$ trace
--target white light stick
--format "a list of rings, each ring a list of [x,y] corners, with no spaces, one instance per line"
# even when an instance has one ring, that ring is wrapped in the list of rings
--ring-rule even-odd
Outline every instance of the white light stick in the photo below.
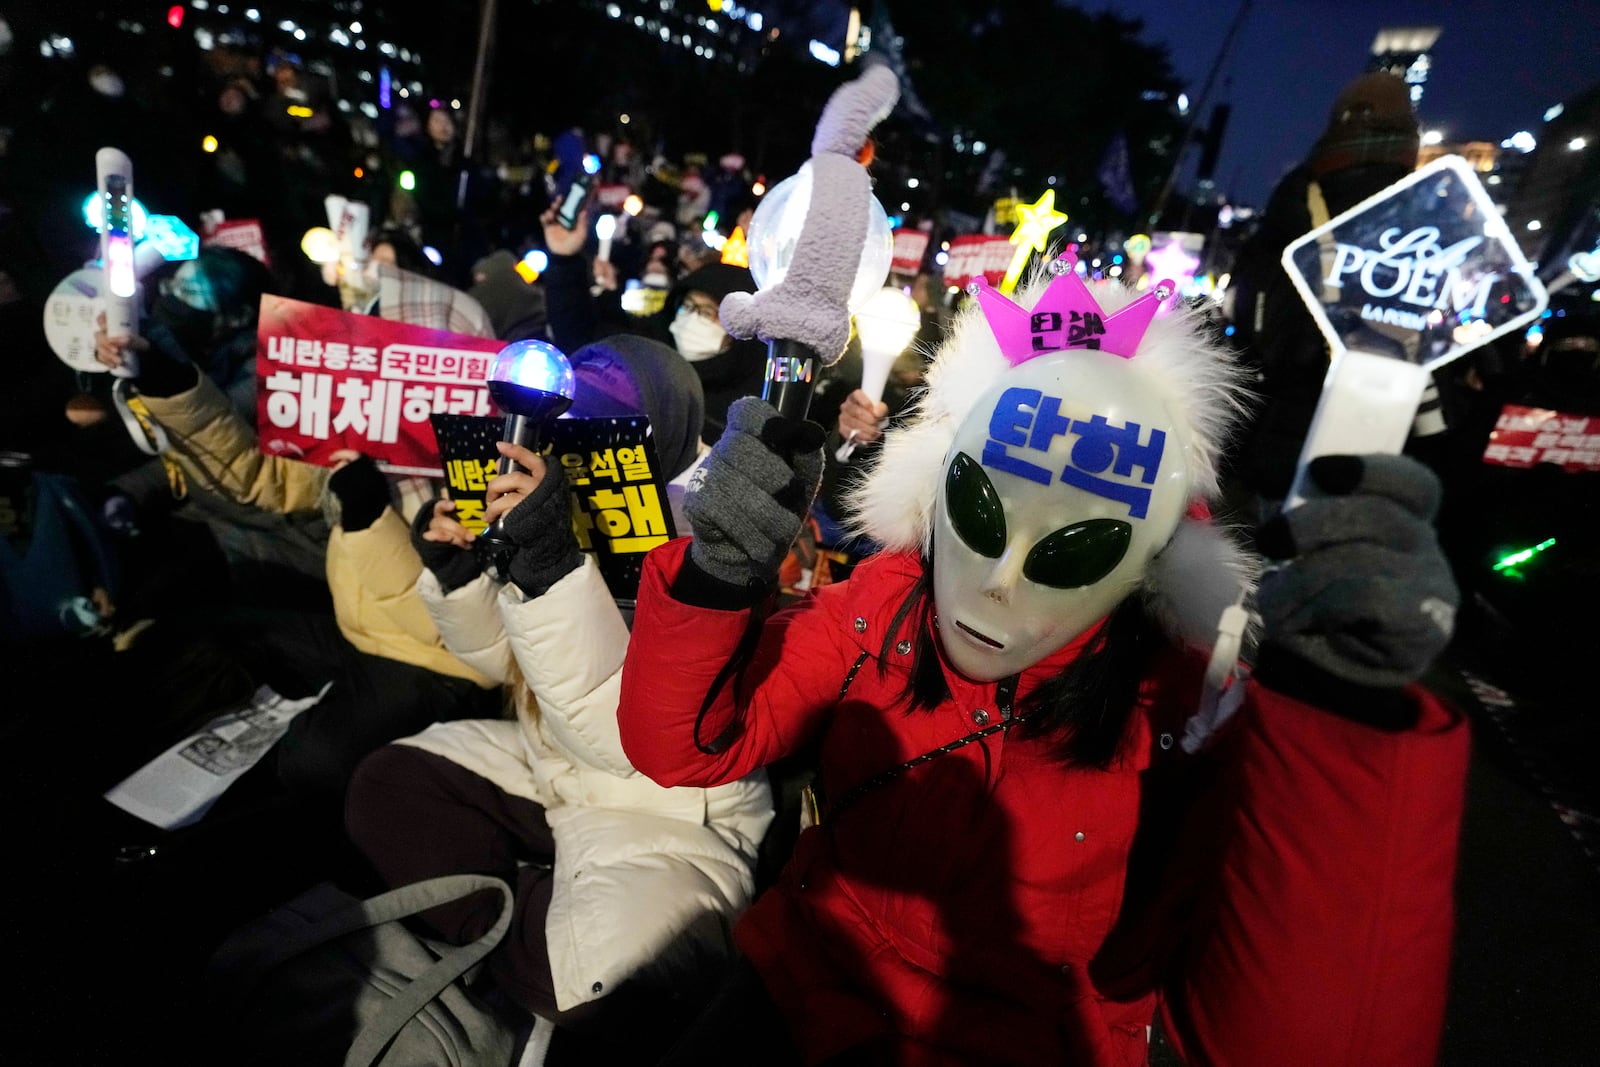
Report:
[[[1332,359],[1285,507],[1295,507],[1307,497],[1307,466],[1316,456],[1401,452],[1431,373],[1458,357],[1535,319],[1549,303],[1546,292],[1469,163],[1456,156],[1444,156],[1290,243],[1281,256],[1285,270],[1329,344]]]
[[[617,217],[607,214],[600,216],[596,223],[596,233],[599,239],[597,259],[604,262],[610,262],[613,239],[618,227]]]
[[[133,170],[130,158],[118,149],[106,146],[96,153],[97,187],[101,198],[100,229],[100,251],[106,282],[103,298],[107,337],[134,337],[138,335],[137,280],[135,268],[133,224]],[[138,355],[131,349],[123,349],[121,365],[110,372],[117,377],[132,378],[139,374]]]
[[[921,324],[920,310],[916,302],[899,288],[887,287],[870,297],[854,317],[862,348],[863,374],[861,389],[874,404],[882,400],[889,374],[895,361],[911,342]],[[839,462],[847,462],[855,450],[858,431],[852,430],[848,438],[834,454]]]

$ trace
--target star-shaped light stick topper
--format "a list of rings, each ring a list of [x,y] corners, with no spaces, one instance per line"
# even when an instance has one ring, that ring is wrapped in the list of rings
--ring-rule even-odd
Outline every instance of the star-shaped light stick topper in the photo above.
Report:
[[[1014,290],[1025,266],[1033,252],[1046,252],[1048,234],[1068,221],[1068,215],[1054,209],[1055,189],[1048,189],[1033,205],[1017,204],[1016,211],[1020,219],[1009,239],[1017,247],[999,289],[1002,294],[1009,294]]]
[[[1149,277],[1173,279],[1181,293],[1192,283],[1195,271],[1200,262],[1199,258],[1185,252],[1180,239],[1174,236],[1161,248],[1148,252],[1144,258]]]

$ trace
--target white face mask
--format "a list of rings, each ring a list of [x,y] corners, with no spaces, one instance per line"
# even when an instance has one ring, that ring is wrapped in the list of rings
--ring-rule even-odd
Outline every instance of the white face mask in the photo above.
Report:
[[[90,76],[89,81],[95,91],[109,98],[120,98],[124,95],[125,87],[123,80],[115,73],[108,71],[98,71]]]
[[[1106,352],[1079,350],[1039,356],[1005,373],[973,406],[947,454],[934,517],[934,593],[939,639],[948,661],[963,675],[975,681],[994,681],[1015,674],[1048,657],[1104,617],[1138,586],[1149,561],[1171,538],[1187,504],[1187,450],[1163,404],[1126,359]]]
[[[645,287],[663,289],[668,289],[671,285],[671,278],[666,272],[647,272],[641,276],[641,282]]]
[[[668,327],[678,352],[687,362],[700,362],[720,354],[728,334],[719,325],[696,313],[679,313]]]

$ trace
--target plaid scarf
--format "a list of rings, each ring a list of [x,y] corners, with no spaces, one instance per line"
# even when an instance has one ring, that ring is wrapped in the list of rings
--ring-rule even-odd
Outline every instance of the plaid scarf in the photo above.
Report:
[[[379,264],[379,293],[378,314],[385,319],[412,325],[487,338],[496,336],[489,316],[478,302],[466,294],[429,278],[385,264]]]

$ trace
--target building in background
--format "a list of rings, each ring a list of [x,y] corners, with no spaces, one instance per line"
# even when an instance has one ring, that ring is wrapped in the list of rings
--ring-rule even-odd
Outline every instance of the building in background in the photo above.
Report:
[[[1426,82],[1432,67],[1431,50],[1442,30],[1437,26],[1402,26],[1381,28],[1372,45],[1368,69],[1374,71],[1386,71],[1400,77],[1409,87],[1413,105],[1420,103]]]

